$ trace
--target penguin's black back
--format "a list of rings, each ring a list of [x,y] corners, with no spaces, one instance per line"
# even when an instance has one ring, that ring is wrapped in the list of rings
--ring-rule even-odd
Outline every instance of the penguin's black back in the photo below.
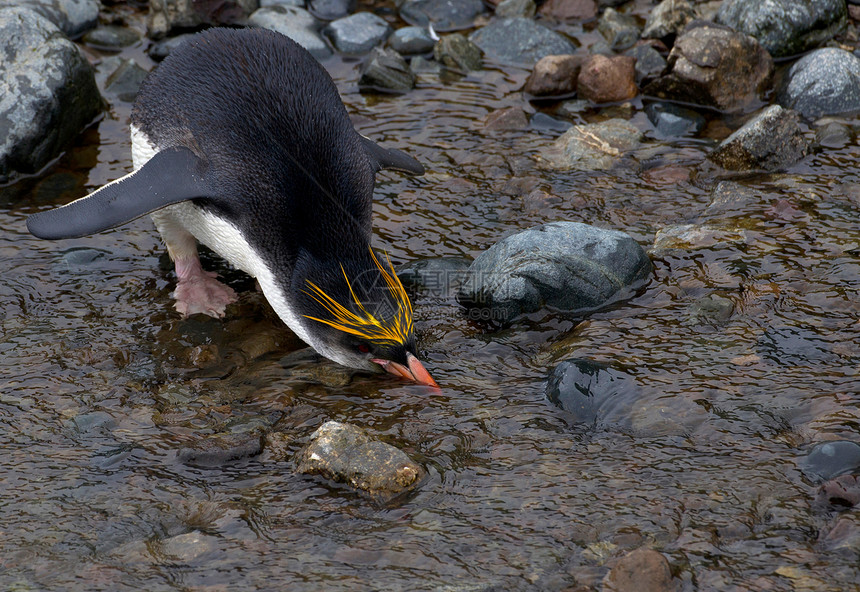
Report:
[[[283,35],[264,29],[209,29],[175,49],[143,83],[132,113],[132,123],[159,149],[186,145],[207,163],[206,182],[218,195],[194,202],[237,225],[254,248],[265,255],[269,264],[289,271],[301,249],[323,260],[349,259],[359,249],[365,251],[370,240],[374,170],[333,83],[326,71],[305,49]]]

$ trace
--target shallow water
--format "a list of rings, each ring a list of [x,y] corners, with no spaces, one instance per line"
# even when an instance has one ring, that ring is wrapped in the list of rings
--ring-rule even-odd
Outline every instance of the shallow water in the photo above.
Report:
[[[779,175],[728,175],[703,158],[727,129],[715,114],[705,138],[673,142],[650,140],[609,172],[553,173],[538,168],[535,157],[559,131],[486,132],[480,122],[493,109],[524,103],[519,92],[526,70],[492,67],[464,78],[422,77],[416,90],[401,97],[359,94],[355,61],[327,61],[358,130],[385,145],[402,148],[422,161],[429,171],[421,179],[381,173],[376,191],[375,241],[397,264],[423,257],[474,256],[507,234],[551,220],[573,220],[628,232],[647,249],[664,226],[694,223],[730,230],[736,238],[700,248],[654,253],[654,277],[638,297],[581,321],[550,312],[535,314],[495,334],[470,323],[452,299],[417,294],[413,301],[424,360],[443,392],[350,372],[311,356],[279,321],[248,279],[211,255],[206,261],[242,293],[225,320],[178,317],[171,308],[172,271],[148,218],[94,237],[48,243],[26,234],[26,215],[78,197],[132,168],[126,129],[129,105],[120,103],[45,174],[0,190],[0,439],[0,588],[19,590],[490,590],[555,590],[597,587],[615,557],[645,545],[665,553],[683,589],[849,590],[860,578],[857,512],[840,515],[812,506],[815,489],[797,467],[812,442],[837,438],[860,439],[860,179],[856,138],[841,149],[824,149]],[[353,423],[400,448],[428,469],[429,476],[413,494],[382,507],[340,486],[296,473],[293,458],[315,428],[329,419]],[[623,425],[579,427],[544,397],[545,378],[553,365],[571,356],[603,361],[633,377],[639,394]],[[211,434],[273,429],[286,434],[287,461],[264,454],[210,468],[188,466],[177,452]],[[716,212],[708,209],[712,187],[729,178],[757,192],[754,200]],[[630,111],[634,125],[651,130],[637,100],[631,108],[588,109],[577,123]],[[729,318],[701,317],[696,305],[712,294],[734,305]],[[840,517],[854,527],[854,542],[826,537]],[[150,66],[139,46],[125,52]],[[846,119],[856,135],[860,120]]]

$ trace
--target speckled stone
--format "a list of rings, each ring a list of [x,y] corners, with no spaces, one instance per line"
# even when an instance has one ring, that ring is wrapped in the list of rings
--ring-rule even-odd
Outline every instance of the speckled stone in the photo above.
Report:
[[[784,109],[778,105],[771,105],[727,138],[708,155],[709,159],[726,169],[742,171],[760,169],[771,171],[783,169],[795,163],[807,154],[810,142],[804,137],[799,125],[799,117],[796,112]]]
[[[391,32],[391,28],[385,20],[371,12],[360,12],[344,18],[333,21],[323,31],[337,51],[348,54],[360,54],[368,52],[374,47],[382,43]]]
[[[780,105],[796,110],[806,117],[815,118],[823,115],[850,112],[860,110],[860,58],[844,50],[833,48],[825,48],[811,52],[792,65],[784,79],[777,98]]]
[[[409,26],[395,30],[389,37],[388,42],[389,46],[400,54],[405,55],[425,54],[433,51],[436,42],[425,28],[414,26]]]

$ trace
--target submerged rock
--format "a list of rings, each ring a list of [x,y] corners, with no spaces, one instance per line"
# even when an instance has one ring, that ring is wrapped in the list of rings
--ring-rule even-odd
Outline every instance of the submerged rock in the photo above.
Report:
[[[260,0],[150,0],[147,21],[149,36],[154,39],[159,39],[175,29],[197,28],[203,25],[227,25],[242,22],[258,8]]]
[[[816,483],[830,480],[847,473],[860,472],[860,443],[845,440],[821,442],[814,446],[807,456],[800,463],[800,467],[805,476]]]
[[[642,34],[643,38],[663,40],[668,46],[672,45],[675,39],[696,16],[696,11],[692,4],[686,0],[664,0],[650,11]]]
[[[297,7],[281,5],[273,5],[256,10],[248,19],[248,25],[260,27],[278,32],[288,37],[309,51],[314,57],[321,59],[332,55],[332,51],[320,35],[318,21],[306,10]]]
[[[658,253],[669,249],[694,250],[711,247],[720,244],[746,243],[747,236],[745,230],[731,229],[725,229],[717,226],[688,224],[670,226],[660,229],[656,234],[651,253]]]
[[[520,17],[498,19],[471,34],[468,38],[483,51],[486,56],[504,64],[514,65],[533,64],[542,57],[550,55],[572,54],[575,50],[574,45],[564,37],[530,19]]]
[[[484,6],[481,0],[406,0],[400,3],[400,14],[404,21],[410,24],[425,27],[432,24],[436,31],[451,31],[470,28],[477,16],[484,12]]]
[[[555,96],[571,94],[576,91],[579,74],[585,58],[580,55],[550,55],[542,58],[536,63],[524,86],[524,91],[534,96]]]
[[[95,81],[93,69],[74,44],[66,38],[58,28],[45,18],[26,8],[0,8],[0,82],[0,182],[6,181],[12,172],[35,173],[60,153],[66,145],[98,115],[102,107],[102,100]]]
[[[725,0],[721,5],[716,17],[717,22],[729,26],[737,31],[753,36],[774,57],[784,57],[796,55],[813,48],[831,39],[846,28],[847,12],[845,0],[818,0],[807,2],[800,2],[796,0],[770,0],[766,2],[759,0]]]
[[[823,115],[850,112],[860,110],[860,58],[844,50],[833,48],[825,48],[811,52],[793,64],[785,77],[777,98],[778,102],[784,107],[796,110],[806,117],[815,118]]]
[[[400,54],[405,55],[424,54],[432,51],[436,42],[425,28],[414,26],[408,26],[395,30],[388,39],[389,46]]]
[[[571,414],[574,423],[593,424],[613,423],[627,421],[627,412],[641,390],[632,376],[602,363],[581,358],[564,361],[554,368],[545,387],[545,395],[552,404]]]
[[[244,433],[221,433],[199,439],[188,446],[179,450],[177,456],[178,460],[186,464],[204,467],[218,467],[232,461],[258,455],[262,450],[263,441],[260,433],[246,432]]]
[[[331,41],[333,46],[340,52],[350,54],[359,54],[367,52],[384,41],[391,32],[391,28],[385,20],[371,12],[360,12],[332,22],[322,31]]]
[[[668,59],[668,72],[644,88],[643,93],[657,97],[699,104],[732,112],[741,110],[761,96],[769,86],[773,71],[773,62],[769,54],[751,37],[724,27],[701,21],[693,21],[677,39]]]
[[[7,7],[29,8],[34,12],[44,17],[56,26],[69,38],[74,39],[98,25],[98,17],[100,5],[99,0],[0,0],[0,9]],[[0,43],[12,38],[0,37]]]
[[[610,168],[621,159],[624,153],[639,146],[643,138],[642,132],[624,119],[612,119],[602,122],[593,124],[577,125],[560,136],[546,152],[540,157],[543,165],[547,168],[558,170],[602,170]]]
[[[598,29],[607,41],[611,49],[615,51],[622,51],[631,47],[638,41],[640,34],[640,30],[634,17],[620,13],[611,8],[607,8],[604,12],[598,24]]]
[[[639,93],[635,81],[635,73],[634,69],[635,59],[629,56],[617,56],[609,57],[602,55],[592,55],[584,62],[578,78],[577,91],[580,98],[590,100],[596,103],[618,102],[635,97]]]
[[[364,89],[391,92],[406,92],[415,87],[416,77],[402,56],[392,49],[374,48],[366,62],[362,66],[358,83],[360,88]]]
[[[629,296],[645,282],[651,270],[651,263],[641,246],[627,234],[573,222],[559,221],[538,226],[506,237],[479,255],[472,264],[457,298],[467,308],[488,311],[482,316],[503,324],[521,314],[537,311],[546,306],[569,312],[580,312],[594,310]]]
[[[461,34],[455,33],[442,37],[436,44],[433,51],[436,60],[449,68],[463,72],[473,71],[482,69],[482,52],[477,46]]]
[[[660,553],[651,549],[641,548],[630,552],[623,556],[610,571],[604,579],[603,588],[604,592],[671,592],[675,590],[670,567],[666,558]]]
[[[513,106],[505,108],[498,109],[488,114],[484,121],[484,128],[490,131],[509,130],[521,130],[528,127],[528,120],[524,111],[519,106]]]
[[[436,296],[454,296],[466,274],[471,261],[467,259],[458,257],[439,257],[415,260],[397,269],[397,275],[407,290],[422,290]]]
[[[651,103],[645,109],[645,113],[655,129],[656,135],[661,138],[679,137],[696,134],[702,130],[706,123],[704,117],[695,111],[669,103]]]
[[[804,157],[807,153],[810,143],[804,136],[799,125],[799,117],[796,112],[784,109],[778,105],[772,105],[752,119],[726,139],[708,155],[709,159],[726,169],[742,171],[760,169],[771,171],[787,168]]]
[[[366,431],[352,425],[333,421],[328,421],[315,431],[310,442],[300,453],[297,471],[301,473],[321,475],[328,479],[346,484],[369,495],[374,499],[383,503],[416,486],[426,473],[423,468],[394,446],[372,439]]]

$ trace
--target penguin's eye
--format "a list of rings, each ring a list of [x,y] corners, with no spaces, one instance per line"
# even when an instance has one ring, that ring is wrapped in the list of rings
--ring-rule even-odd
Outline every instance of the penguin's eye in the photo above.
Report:
[[[357,349],[360,353],[365,354],[370,352],[370,347],[366,344],[363,343],[359,344]]]

